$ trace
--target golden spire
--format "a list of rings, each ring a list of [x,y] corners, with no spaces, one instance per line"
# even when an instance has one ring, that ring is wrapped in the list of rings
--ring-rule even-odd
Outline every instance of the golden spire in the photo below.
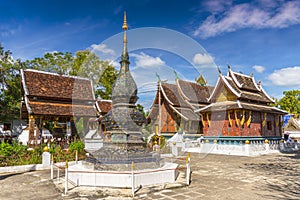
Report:
[[[123,40],[123,50],[121,58],[121,65],[125,67],[126,68],[125,72],[126,71],[128,70],[129,58],[127,50],[127,39],[126,32],[128,29],[127,21],[126,16],[126,12],[124,12],[124,20],[122,28],[124,32],[123,35],[124,33]]]
[[[128,30],[127,22],[126,17],[126,13],[124,10],[124,20],[122,28],[124,31]]]
[[[128,27],[126,17],[126,13],[124,10],[124,20],[122,28],[124,30],[124,34],[123,41],[125,43],[127,43],[126,30],[128,30]]]

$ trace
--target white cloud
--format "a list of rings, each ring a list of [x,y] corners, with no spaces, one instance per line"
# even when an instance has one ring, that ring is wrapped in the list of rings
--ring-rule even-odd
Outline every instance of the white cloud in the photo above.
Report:
[[[223,11],[229,6],[232,4],[232,0],[210,0],[208,1],[204,1],[203,5],[207,8],[210,12],[214,13],[218,12]]]
[[[104,44],[95,44],[91,45],[91,51],[94,52],[100,52],[104,54],[107,54],[113,56],[116,54],[114,50],[109,48]]]
[[[206,20],[202,23],[199,26],[194,32],[194,36],[199,36],[203,38],[206,38],[215,36],[225,32],[232,32],[240,29],[247,28],[254,28],[258,29],[267,28],[283,28],[300,23],[300,1],[288,1],[280,4],[275,7],[258,7],[249,3],[239,4],[233,6],[225,11],[222,11],[216,14],[212,10],[212,14],[206,18]]]
[[[206,65],[214,63],[214,58],[210,55],[208,54],[204,54],[198,53],[194,55],[193,59],[193,63],[196,65]]]
[[[279,70],[275,70],[273,73],[268,76],[268,79],[272,81],[272,83],[278,86],[300,86],[300,81],[299,77],[300,71],[300,66],[294,66],[296,67],[283,68]]]
[[[135,63],[136,67],[149,68],[155,68],[165,66],[166,64],[161,58],[157,57],[153,57],[142,52],[139,54],[131,54],[129,55],[135,59]]]
[[[255,65],[252,67],[256,72],[261,73],[263,73],[265,71],[265,67],[257,65]]]

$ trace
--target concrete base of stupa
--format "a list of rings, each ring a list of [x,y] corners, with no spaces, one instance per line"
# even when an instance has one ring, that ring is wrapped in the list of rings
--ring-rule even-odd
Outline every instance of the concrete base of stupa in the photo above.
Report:
[[[179,172],[177,171],[178,164],[172,163],[164,163],[163,166],[153,169],[146,169],[126,171],[115,171],[95,170],[95,167],[90,163],[83,161],[75,165],[69,167],[68,172],[68,178],[71,182],[77,186],[109,187],[124,188],[137,188],[143,186],[157,185],[161,185],[169,183],[174,183]]]

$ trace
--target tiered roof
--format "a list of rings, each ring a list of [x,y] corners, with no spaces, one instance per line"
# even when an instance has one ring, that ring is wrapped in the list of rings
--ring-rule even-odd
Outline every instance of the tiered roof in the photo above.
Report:
[[[28,114],[35,115],[58,116],[96,116],[96,110],[94,106],[95,100],[92,83],[89,79],[82,78],[71,76],[62,75],[29,69],[21,70],[22,92],[23,99],[21,103],[22,109],[21,117],[26,118]]]
[[[178,79],[175,84],[165,83],[159,82],[159,89],[161,92],[161,98],[166,100],[167,104],[167,107],[180,116],[186,120],[191,120],[196,121],[200,120],[198,115],[194,113],[194,109],[208,105],[208,100],[212,87],[208,86],[203,86],[196,83],[191,82]],[[149,117],[151,119],[155,118],[158,114],[159,95],[157,91],[155,99],[153,103]]]
[[[196,110],[196,112],[206,112],[226,110],[235,109],[240,109],[255,110],[263,112],[275,113],[280,114],[284,114],[285,112],[275,107],[269,106],[269,104],[274,102],[263,89],[261,85],[256,83],[253,76],[245,75],[241,73],[233,72],[229,66],[227,76],[220,74],[216,86],[213,91],[209,99],[211,104],[203,108]],[[222,92],[226,92],[229,97],[228,99],[218,100],[218,98]]]

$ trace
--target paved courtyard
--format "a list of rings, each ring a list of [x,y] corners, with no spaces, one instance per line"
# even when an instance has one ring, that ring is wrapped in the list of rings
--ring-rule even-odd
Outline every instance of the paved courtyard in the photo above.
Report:
[[[177,184],[170,184],[162,188],[163,186],[143,188],[138,191],[134,199],[172,199],[176,200],[185,199],[251,199],[299,199],[300,193],[300,154],[275,154],[256,157],[247,157],[216,155],[200,155],[195,153],[191,155],[192,182],[190,186],[184,186],[184,179],[179,180]],[[62,188],[58,187],[50,180],[50,170],[11,174],[0,174],[0,199],[6,200],[19,199],[103,199],[131,199],[129,189],[119,190],[103,188],[85,187],[76,187],[71,189],[67,195],[62,195]],[[175,161],[183,164],[184,160]],[[180,176],[185,175],[182,172]]]

